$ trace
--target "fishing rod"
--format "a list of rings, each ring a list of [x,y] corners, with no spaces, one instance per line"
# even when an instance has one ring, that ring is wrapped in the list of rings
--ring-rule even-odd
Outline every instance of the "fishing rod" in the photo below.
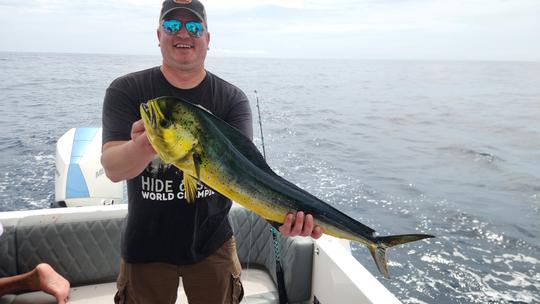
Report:
[[[254,90],[254,92],[256,96],[256,102],[258,113],[258,120],[260,128],[261,138],[263,152],[263,156],[265,160],[266,158],[265,148],[264,141],[263,130],[261,117],[260,110],[258,94],[257,90]]]

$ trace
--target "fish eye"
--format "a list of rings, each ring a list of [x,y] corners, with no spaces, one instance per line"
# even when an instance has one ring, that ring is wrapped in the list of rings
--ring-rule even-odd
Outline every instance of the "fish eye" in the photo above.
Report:
[[[163,128],[169,128],[171,126],[172,122],[170,120],[166,119],[162,119],[160,123],[160,126]]]

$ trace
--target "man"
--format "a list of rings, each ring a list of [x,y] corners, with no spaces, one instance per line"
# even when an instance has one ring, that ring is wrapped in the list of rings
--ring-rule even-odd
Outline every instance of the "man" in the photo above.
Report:
[[[248,98],[240,89],[205,70],[204,63],[210,40],[205,9],[198,0],[168,0],[163,2],[157,34],[162,57],[162,66],[129,74],[114,80],[106,92],[103,109],[103,136],[102,163],[108,177],[114,181],[128,180],[128,214],[122,240],[122,260],[117,285],[116,303],[175,303],[180,275],[190,304],[237,303],[242,299],[243,292],[239,277],[241,269],[236,252],[235,242],[227,216],[232,202],[223,196],[203,186],[195,203],[187,203],[183,198],[182,172],[174,167],[162,163],[149,143],[139,113],[139,104],[160,96],[175,96],[201,105],[239,130],[249,138],[253,136],[251,112]],[[283,226],[279,230],[286,236],[300,235],[318,238],[322,233],[320,226],[314,227],[312,217],[299,212],[294,223],[292,214],[288,215]]]
[[[0,298],[4,295],[32,290],[33,291],[43,291],[55,297],[59,304],[65,304],[68,300],[70,289],[70,283],[53,269],[51,266],[45,263],[41,263],[35,267],[32,271],[19,275],[4,278],[0,278]],[[0,237],[3,232],[2,226],[0,222]]]

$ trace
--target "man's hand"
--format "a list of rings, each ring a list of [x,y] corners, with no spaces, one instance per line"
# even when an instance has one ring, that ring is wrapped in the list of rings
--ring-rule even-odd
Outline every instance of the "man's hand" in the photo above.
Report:
[[[135,145],[140,148],[143,149],[144,153],[147,153],[156,154],[155,150],[154,150],[149,141],[146,135],[144,124],[142,119],[141,119],[133,123],[131,131],[131,138]]]
[[[140,174],[154,158],[156,154],[147,137],[142,119],[132,124],[131,133],[131,140],[127,141],[109,141],[103,145],[102,150],[101,162],[105,171],[106,175],[111,181],[116,182],[133,178]]]
[[[288,213],[283,224],[279,228],[279,232],[285,236],[310,236],[315,239],[317,239],[321,237],[323,233],[323,229],[319,226],[314,226],[314,222],[312,214],[305,215],[303,211],[298,211],[295,218],[293,213]],[[293,223],[293,218],[294,219],[294,226]]]

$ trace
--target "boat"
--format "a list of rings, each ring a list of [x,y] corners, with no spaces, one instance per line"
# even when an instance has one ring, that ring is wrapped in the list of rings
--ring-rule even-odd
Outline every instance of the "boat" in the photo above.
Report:
[[[120,244],[121,232],[127,211],[127,204],[123,203],[120,191],[122,183],[100,180],[104,174],[99,174],[103,169],[99,161],[101,138],[100,128],[85,128],[84,130],[72,129],[59,139],[57,147],[56,194],[56,206],[71,207],[33,210],[0,212],[0,222],[4,227],[4,233],[0,237],[0,277],[16,275],[29,271],[42,262],[48,263],[71,283],[70,303],[83,304],[111,303],[114,297],[120,261]],[[249,210],[235,203],[231,209],[229,217],[237,243],[237,250],[243,269],[241,277],[245,293],[241,304],[279,304],[279,295],[276,271],[276,260],[281,260],[284,276],[284,286],[290,303],[339,304],[395,304],[402,303],[353,257],[349,241],[323,235],[319,240],[303,237],[284,237],[278,233],[275,243],[270,224]],[[19,304],[28,303],[41,304],[56,303],[53,297],[40,291],[0,297],[0,304]],[[181,283],[179,285],[177,303],[188,303]],[[79,191],[66,190],[71,187]]]

